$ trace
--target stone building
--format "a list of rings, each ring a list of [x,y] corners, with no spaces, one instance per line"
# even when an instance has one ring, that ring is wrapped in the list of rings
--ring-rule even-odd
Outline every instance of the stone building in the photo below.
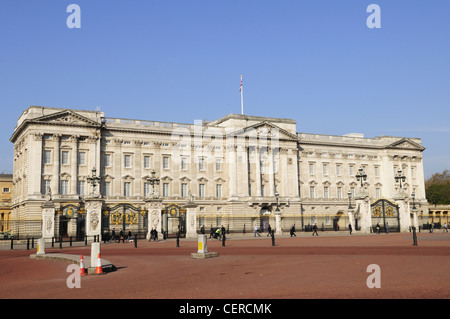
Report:
[[[406,230],[409,226],[418,224],[427,207],[425,196],[423,168],[423,147],[420,139],[388,136],[366,138],[359,133],[340,136],[298,133],[295,120],[231,114],[212,122],[196,121],[192,124],[111,118],[102,112],[32,106],[22,113],[10,141],[14,143],[13,218],[21,221],[22,233],[40,232],[43,226],[28,230],[26,221],[39,220],[43,223],[43,207],[50,202],[54,208],[54,228],[48,228],[57,235],[83,236],[99,225],[100,233],[109,233],[112,228],[147,234],[153,227],[171,236],[178,231],[195,234],[203,224],[207,228],[224,225],[231,232],[252,232],[255,225],[264,231],[270,225],[279,232],[288,231],[294,223],[297,231],[315,223],[325,229],[344,229],[350,224],[362,231],[368,231],[378,222],[384,227],[388,221],[391,231]],[[97,213],[96,223],[92,224],[88,206],[95,201]],[[410,199],[414,192],[417,210],[411,210]]]
[[[12,174],[0,174],[0,236],[6,236],[10,233],[11,223],[11,214],[12,192],[12,188],[13,184],[12,182],[13,178]]]

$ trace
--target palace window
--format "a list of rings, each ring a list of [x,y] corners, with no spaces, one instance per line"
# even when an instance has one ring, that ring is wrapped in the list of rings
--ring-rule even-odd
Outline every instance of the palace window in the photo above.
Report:
[[[124,196],[131,196],[131,183],[129,182],[124,182]]]
[[[62,151],[61,158],[61,164],[64,165],[68,165],[69,163],[69,152],[67,151]]]
[[[150,156],[144,156],[144,169],[149,169],[150,167]]]
[[[111,196],[111,182],[105,182],[104,185],[104,195],[107,196]]]
[[[86,165],[86,153],[84,152],[79,152],[78,157],[78,164],[81,165]]]
[[[124,168],[131,168],[131,155],[124,155]]]
[[[51,159],[52,151],[48,150],[44,150],[43,159],[43,163],[46,164],[50,164],[52,163]]]
[[[146,196],[150,195],[151,190],[151,186],[149,182],[145,182],[144,185],[144,196]]]
[[[199,197],[205,197],[205,184],[199,184]]]
[[[60,194],[63,195],[68,195],[69,191],[68,189],[69,185],[67,184],[69,184],[67,180],[62,180],[60,186]]]
[[[314,186],[310,186],[310,198],[315,198],[315,188]]]
[[[199,157],[199,169],[200,171],[204,171],[205,169],[205,160],[202,156],[200,159]]]
[[[78,194],[82,196],[85,195],[85,182],[83,181],[79,181],[78,180],[77,185]]]
[[[324,189],[324,198],[327,199],[329,198],[329,187],[325,186]]]
[[[310,175],[314,175],[314,165],[315,164],[311,163],[309,165],[309,173]]]
[[[185,157],[181,157],[181,169],[183,170],[187,170],[187,158]]]
[[[222,159],[216,159],[216,171],[218,172],[222,171]]]
[[[111,154],[104,154],[104,166],[106,167],[110,167],[111,165]]]
[[[217,184],[216,187],[216,197],[222,197],[222,184]]]
[[[181,196],[183,197],[187,197],[188,195],[188,190],[187,183],[182,183],[181,186]]]
[[[169,183],[163,183],[163,192],[162,196],[164,197],[168,197],[169,195]]]
[[[163,159],[163,169],[169,169],[169,158],[168,156],[164,156]]]

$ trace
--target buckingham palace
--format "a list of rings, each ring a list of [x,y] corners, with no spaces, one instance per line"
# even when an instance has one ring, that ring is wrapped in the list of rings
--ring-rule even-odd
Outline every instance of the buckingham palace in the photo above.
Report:
[[[121,229],[147,235],[154,229],[168,237],[178,234],[194,237],[203,225],[207,229],[223,226],[230,232],[252,233],[256,225],[263,232],[270,226],[278,233],[288,232],[294,224],[297,231],[306,230],[314,224],[325,230],[347,229],[351,224],[354,230],[369,233],[377,224],[395,231],[407,231],[427,219],[428,205],[425,196],[423,161],[423,148],[420,138],[386,136],[367,138],[362,134],[352,133],[340,136],[297,132],[296,120],[290,119],[230,114],[214,121],[195,121],[189,124],[107,117],[103,112],[72,109],[31,106],[21,114],[10,140],[14,145],[12,220],[16,221],[15,233],[47,237],[100,235]]]

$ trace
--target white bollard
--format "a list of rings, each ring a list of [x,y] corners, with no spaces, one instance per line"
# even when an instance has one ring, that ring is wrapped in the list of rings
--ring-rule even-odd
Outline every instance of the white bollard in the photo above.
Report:
[[[91,263],[90,267],[92,268],[96,268],[97,264],[98,256],[99,253],[100,255],[100,243],[98,242],[96,242],[91,244],[91,259],[90,263]]]
[[[39,240],[38,238],[37,253],[39,255],[45,254],[45,240],[44,238],[40,238]]]
[[[201,234],[202,235],[198,235],[198,249],[197,253],[199,253],[203,254],[208,252],[207,249],[207,235]]]

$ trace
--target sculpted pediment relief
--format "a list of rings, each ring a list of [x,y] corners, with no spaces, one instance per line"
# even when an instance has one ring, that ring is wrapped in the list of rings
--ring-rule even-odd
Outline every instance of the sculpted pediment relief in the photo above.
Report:
[[[100,126],[100,124],[75,112],[71,110],[65,110],[60,112],[59,112],[48,115],[38,118],[34,120],[36,122],[52,124],[70,125],[85,126],[87,125],[92,126]]]
[[[265,121],[244,128],[236,131],[226,135],[233,135],[238,137],[242,137],[270,139],[297,141],[297,136],[269,122]]]
[[[419,144],[414,142],[409,139],[405,138],[404,138],[387,146],[386,148],[395,149],[402,149],[421,150],[421,151],[425,150],[425,148]]]

